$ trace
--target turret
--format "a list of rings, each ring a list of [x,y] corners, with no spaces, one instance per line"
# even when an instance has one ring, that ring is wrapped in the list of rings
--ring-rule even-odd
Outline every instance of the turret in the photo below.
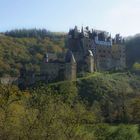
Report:
[[[78,38],[78,30],[77,26],[75,26],[74,31],[74,38]]]
[[[66,54],[65,60],[66,64],[65,75],[65,79],[68,80],[75,80],[76,79],[77,65],[73,54],[69,49]]]
[[[84,31],[83,26],[82,25],[81,32],[83,35]]]
[[[65,61],[67,63],[76,63],[74,56],[72,52],[73,51],[68,50],[66,54]]]
[[[88,50],[87,53],[86,59],[87,67],[87,71],[91,73],[94,72],[94,58],[93,54],[91,50]]]

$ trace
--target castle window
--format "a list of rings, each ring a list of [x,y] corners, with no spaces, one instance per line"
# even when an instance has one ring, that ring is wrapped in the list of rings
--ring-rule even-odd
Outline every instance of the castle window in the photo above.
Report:
[[[104,50],[103,52],[105,53],[107,51]]]
[[[101,52],[101,50],[98,51]]]

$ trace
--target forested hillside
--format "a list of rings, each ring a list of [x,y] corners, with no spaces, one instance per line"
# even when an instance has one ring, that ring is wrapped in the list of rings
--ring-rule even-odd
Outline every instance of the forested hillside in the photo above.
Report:
[[[37,140],[98,140],[139,140],[140,138],[140,76],[131,73],[131,72],[116,73],[109,72],[88,74],[83,77],[79,78],[75,81],[64,81],[56,83],[53,83],[46,85],[39,83],[30,88],[29,88],[24,91],[15,86],[10,86],[0,85],[0,139],[3,140],[23,139],[28,140],[32,139]],[[22,66],[26,67],[27,70],[31,69],[37,72],[39,71],[39,67],[42,61],[45,52],[49,51],[60,55],[65,49],[65,41],[66,37],[65,34],[53,33],[47,31],[34,29],[36,30],[16,30],[0,35],[0,76],[9,75],[17,77]],[[127,64],[129,70],[139,71],[140,55],[140,36],[137,35],[126,40]]]
[[[9,75],[14,76],[18,76],[20,68],[23,66],[28,70],[33,70],[37,72],[39,71],[40,64],[42,61],[44,55],[47,51],[55,53],[59,55],[64,49],[65,43],[65,35],[57,33],[50,33],[46,35],[40,33],[41,31],[40,32],[36,30],[16,30],[15,31],[7,32],[4,34],[0,36],[0,76]]]
[[[140,80],[139,76],[132,75],[129,73],[116,73],[112,74],[106,73],[96,73],[87,76],[89,77],[82,78],[72,82],[68,81],[61,82],[55,83],[48,85],[39,85],[36,87],[29,89],[25,91],[20,91],[17,87],[13,86],[0,86],[0,139],[3,140],[23,139],[32,140],[89,140],[139,140],[140,138]]]

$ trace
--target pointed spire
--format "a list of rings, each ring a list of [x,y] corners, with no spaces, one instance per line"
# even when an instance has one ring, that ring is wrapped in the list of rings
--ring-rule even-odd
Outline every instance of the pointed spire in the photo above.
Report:
[[[83,26],[82,25],[81,32],[83,35],[84,31]]]
[[[66,54],[65,61],[68,63],[76,63],[74,56],[72,52],[73,51],[68,50]]]
[[[89,56],[93,56],[93,54],[91,50],[88,50],[87,55]]]
[[[73,63],[76,63],[73,53],[71,53],[71,61],[69,62]]]

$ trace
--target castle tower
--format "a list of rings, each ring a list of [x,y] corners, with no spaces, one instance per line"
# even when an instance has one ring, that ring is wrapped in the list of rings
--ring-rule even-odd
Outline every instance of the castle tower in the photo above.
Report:
[[[72,52],[68,50],[67,54],[66,55],[65,62],[66,60],[65,71],[65,79],[68,80],[75,80],[76,78],[77,69],[77,65],[73,54]]]
[[[78,38],[78,33],[79,35],[78,31],[78,27],[76,26],[75,26],[74,31],[74,37],[75,39]]]
[[[94,72],[94,59],[93,54],[91,50],[88,50],[86,58],[87,67],[87,71],[91,73]]]

